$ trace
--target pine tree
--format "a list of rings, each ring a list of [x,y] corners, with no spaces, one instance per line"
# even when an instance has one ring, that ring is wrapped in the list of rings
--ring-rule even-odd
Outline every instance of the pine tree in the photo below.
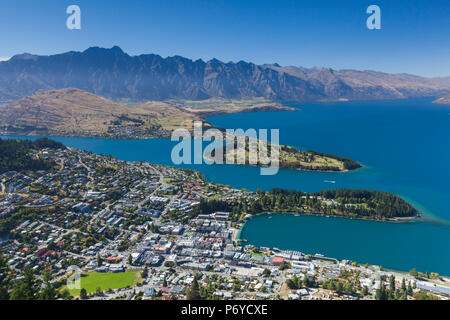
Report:
[[[52,278],[51,271],[47,269],[43,271],[43,278],[44,286],[40,292],[40,296],[41,300],[56,300],[58,296],[58,292],[54,286],[51,282]]]
[[[376,300],[387,300],[387,294],[385,285],[383,281],[381,281],[380,286],[380,288],[376,290]]]
[[[146,277],[147,279],[148,273],[148,268],[149,267],[145,266],[142,272],[141,277],[145,279]]]
[[[10,286],[10,270],[7,263],[6,259],[1,254],[0,256],[0,300],[9,300],[9,291],[8,293]]]
[[[402,299],[403,300],[407,300],[408,299],[408,295],[406,290],[404,290],[402,294],[401,300]]]
[[[197,278],[198,278],[197,275],[195,276],[190,288],[188,289],[187,296],[187,300],[201,300],[201,297],[199,291],[199,286]]]
[[[411,283],[409,280],[407,290],[408,295],[412,295],[413,291],[413,289],[411,285]]]
[[[99,268],[102,264],[102,260],[98,252],[97,255],[97,265]]]
[[[24,271],[24,278],[21,280],[16,282],[13,287],[11,294],[11,300],[37,300],[40,286],[40,281],[36,279],[34,273],[32,269],[27,266]]]
[[[394,299],[395,297],[395,293],[396,289],[395,284],[395,278],[392,274],[389,279],[389,298]]]
[[[80,291],[80,299],[84,300],[85,299],[87,298],[87,292],[85,288],[82,288]]]

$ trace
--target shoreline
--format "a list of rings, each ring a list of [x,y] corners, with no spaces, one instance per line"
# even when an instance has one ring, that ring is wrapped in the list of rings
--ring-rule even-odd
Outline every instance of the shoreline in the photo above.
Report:
[[[410,217],[400,217],[392,218],[384,220],[373,219],[360,217],[347,217],[336,215],[329,215],[317,213],[306,213],[284,212],[286,213],[280,212],[262,212],[257,214],[251,215],[247,215],[244,219],[244,221],[232,241],[243,241],[242,233],[245,226],[248,221],[253,217],[269,215],[273,214],[282,215],[286,215],[301,216],[299,215],[312,216],[331,217],[347,219],[353,219],[370,221],[379,222],[388,222],[405,223],[409,223],[422,220],[421,215]],[[66,148],[77,150],[79,150],[75,148],[68,147]],[[214,181],[210,180],[212,183],[216,183]],[[151,163],[146,161],[144,162]]]
[[[69,133],[56,131],[52,132],[52,129],[42,128],[42,131],[48,131],[39,133],[40,128],[37,131],[21,132],[20,131],[11,133],[5,132],[0,132],[0,136],[29,136],[33,137],[40,136],[54,136],[67,137],[90,138],[136,140],[140,140],[160,138],[170,138],[170,134],[174,129],[162,129],[163,133],[168,133],[168,135],[156,135],[148,136],[142,135],[142,137],[115,136],[99,135],[92,134],[86,133],[88,134]],[[295,112],[299,109],[280,103],[274,102],[267,102],[268,104],[272,103],[276,105],[267,105],[252,107],[247,107],[236,110],[231,110],[223,109],[201,112],[186,111],[197,116],[203,123],[209,124],[207,118],[215,116],[233,114],[267,112]],[[170,104],[181,111],[185,111],[184,109],[171,104],[170,102],[160,101],[154,101]],[[10,103],[6,103],[5,106],[15,102],[11,101]],[[184,128],[190,131],[194,128]],[[216,128],[220,130],[225,130],[221,128]],[[146,104],[144,102],[139,104]]]
[[[50,135],[28,134],[23,134],[1,133],[0,131],[0,136],[7,137],[29,137],[36,138],[45,137],[49,138],[53,137],[64,138],[73,138],[94,139],[117,140],[141,140],[162,139],[166,139],[170,140],[170,137],[165,136],[157,137],[144,137],[140,138],[124,137],[104,137],[88,135],[57,135],[48,134]],[[367,167],[358,162],[361,167],[353,169],[333,170],[316,170],[296,168],[289,168],[280,166],[279,169],[280,169],[309,172],[330,173],[345,173],[354,172],[361,169]],[[261,168],[266,167],[262,165],[244,164],[235,163],[231,165],[237,165],[254,167]],[[203,155],[204,160],[211,160],[208,158]]]
[[[360,217],[348,217],[336,215],[329,215],[318,213],[306,213],[284,212],[260,212],[262,213],[255,214],[248,217],[244,218],[245,223],[244,221],[243,225],[249,220],[254,217],[264,216],[269,215],[280,215],[303,216],[312,216],[319,217],[334,218],[338,218],[350,220],[359,220],[376,222],[399,223],[408,223],[419,222],[424,221],[422,215],[420,214],[416,216],[408,217],[400,217],[390,218],[385,220],[375,219]]]
[[[253,215],[249,218],[245,218],[238,232],[236,238],[232,240],[238,242],[243,246],[251,244],[248,240],[242,237],[243,230],[246,225],[248,221],[254,217],[260,217],[272,215],[272,214],[277,215],[286,215],[282,213],[261,213],[259,214]],[[369,263],[372,266],[381,267],[383,271],[397,273],[404,275],[409,273],[409,270],[403,270],[375,264]],[[314,254],[301,251],[301,249],[294,249],[274,247],[268,247],[272,252],[276,249],[283,251],[293,251],[291,250],[299,251],[306,255],[310,255],[314,256]],[[361,220],[371,221],[378,222],[388,222],[407,223],[413,221],[388,221],[368,219],[358,219]],[[364,263],[352,260],[351,258],[339,259],[332,256],[328,258],[332,258],[339,262],[345,260],[349,260],[357,263],[360,265],[364,265]],[[440,274],[442,277],[450,279],[450,274]],[[346,219],[345,217],[333,216],[328,216],[330,217]],[[299,214],[299,216],[303,215],[310,216],[314,216],[314,214]],[[296,214],[288,214],[291,215],[296,216]],[[414,266],[410,267],[414,269]],[[324,217],[326,215],[321,215]]]

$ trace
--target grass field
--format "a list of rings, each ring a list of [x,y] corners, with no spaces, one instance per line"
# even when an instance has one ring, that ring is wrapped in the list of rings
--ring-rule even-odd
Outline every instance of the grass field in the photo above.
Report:
[[[86,289],[87,293],[95,292],[97,288],[100,288],[102,291],[110,289],[114,289],[123,288],[129,286],[133,286],[141,281],[140,271],[126,271],[128,272],[114,273],[101,273],[95,272],[83,273],[83,276],[81,278],[81,288]],[[80,292],[80,289],[74,289],[69,291],[72,296],[78,296]],[[60,289],[64,290],[67,286],[64,286]]]

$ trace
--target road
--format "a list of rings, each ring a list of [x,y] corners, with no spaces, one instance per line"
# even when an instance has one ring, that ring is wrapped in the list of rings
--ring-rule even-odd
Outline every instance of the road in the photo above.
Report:
[[[159,175],[159,186],[143,200],[142,201],[138,203],[138,208],[142,208],[142,206],[146,204],[154,194],[164,186],[166,185],[164,182],[164,175],[158,170],[152,166],[148,164],[147,163],[148,168],[150,168],[154,173]]]
[[[84,167],[85,167],[88,172],[88,176],[86,177],[90,180],[89,181],[86,186],[89,190],[91,184],[92,184],[94,180],[92,176],[92,172],[90,168],[85,164],[82,161],[80,156],[79,158],[79,163]]]

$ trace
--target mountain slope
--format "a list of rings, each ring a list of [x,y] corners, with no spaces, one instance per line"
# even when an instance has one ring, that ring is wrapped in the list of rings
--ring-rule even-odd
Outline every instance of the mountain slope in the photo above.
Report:
[[[162,102],[149,102],[142,105],[134,106],[114,102],[79,89],[68,88],[57,90],[39,90],[33,95],[19,100],[5,107],[0,115],[0,125],[8,129],[9,133],[18,132],[28,134],[48,134],[90,136],[131,137],[166,136],[170,130],[180,127],[192,128],[192,122],[200,119],[195,115]]]
[[[323,88],[326,96],[332,99],[349,99],[353,100],[373,98],[374,99],[386,99],[407,98],[424,97],[438,95],[450,90],[450,77],[444,78],[426,78],[408,74],[393,74],[371,71],[343,70],[335,70],[327,68],[314,68],[308,69],[294,66],[282,67],[275,65],[264,65],[264,67],[289,74],[315,83]]]
[[[403,74],[389,74],[371,71],[337,70],[322,68],[281,67],[277,65],[258,65],[244,61],[224,63],[216,59],[205,62],[201,60],[192,60],[178,56],[164,58],[153,54],[130,56],[117,47],[109,49],[94,47],[81,52],[70,52],[48,56],[40,56],[28,54],[16,55],[9,60],[0,63],[0,101],[9,101],[25,97],[40,89],[78,88],[117,101],[137,101],[178,99],[201,100],[211,98],[242,99],[259,97],[274,101],[310,101],[348,99],[374,99],[440,96],[450,92],[450,78],[433,79]]]

